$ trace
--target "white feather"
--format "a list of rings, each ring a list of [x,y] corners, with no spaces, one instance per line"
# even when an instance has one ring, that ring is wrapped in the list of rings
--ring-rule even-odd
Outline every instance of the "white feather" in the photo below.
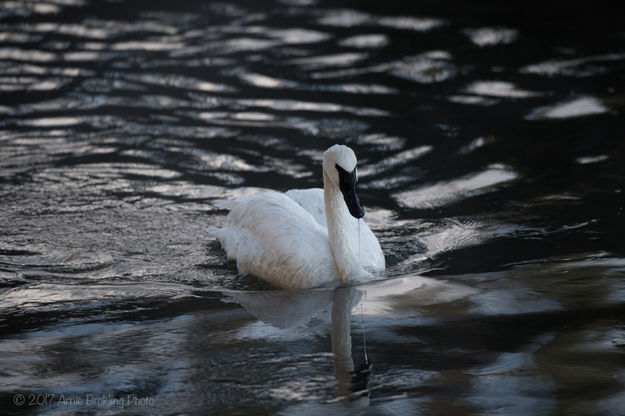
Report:
[[[239,271],[257,276],[278,287],[288,289],[299,289],[330,285],[345,280],[361,280],[372,277],[367,271],[384,270],[384,257],[377,239],[363,220],[360,224],[360,241],[358,234],[358,220],[351,216],[339,192],[324,173],[324,189],[291,190],[283,194],[271,192],[242,197],[219,206],[231,210],[227,219],[230,225],[226,228],[209,227],[205,230],[212,236],[218,238],[230,259],[236,260]],[[328,229],[332,230],[333,240],[328,237]],[[331,212],[326,213],[326,206],[331,206]]]

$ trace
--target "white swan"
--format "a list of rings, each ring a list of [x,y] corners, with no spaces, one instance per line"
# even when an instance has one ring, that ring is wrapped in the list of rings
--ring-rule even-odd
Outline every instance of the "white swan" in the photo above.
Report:
[[[365,214],[355,190],[357,180],[356,157],[352,149],[343,145],[334,145],[323,153],[323,169],[324,189],[291,190],[284,194],[271,192],[242,197],[220,206],[231,210],[228,216],[229,228],[206,228],[209,235],[218,238],[230,259],[236,260],[239,271],[257,276],[275,286],[285,289],[300,289],[325,286],[348,281],[365,281],[373,278],[370,272],[385,270],[385,260],[378,241],[364,221],[359,221]]]

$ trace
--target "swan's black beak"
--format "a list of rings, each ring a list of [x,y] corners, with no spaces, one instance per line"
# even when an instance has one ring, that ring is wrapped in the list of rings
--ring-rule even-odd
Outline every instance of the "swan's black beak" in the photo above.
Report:
[[[361,204],[358,196],[356,192],[356,185],[357,181],[356,168],[351,172],[348,172],[342,168],[337,163],[336,168],[339,174],[339,185],[350,214],[357,219],[364,217],[365,213],[364,209]]]

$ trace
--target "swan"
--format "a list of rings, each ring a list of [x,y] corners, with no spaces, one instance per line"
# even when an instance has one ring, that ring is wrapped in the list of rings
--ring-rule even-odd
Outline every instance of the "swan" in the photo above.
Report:
[[[361,282],[373,279],[372,273],[385,270],[385,259],[378,240],[365,222],[359,220],[366,215],[356,192],[357,177],[357,159],[352,149],[344,145],[335,145],[324,151],[322,166],[324,189],[291,190],[284,193],[270,192],[241,197],[218,205],[218,207],[230,210],[227,219],[228,226],[224,228],[210,227],[206,229],[209,235],[219,240],[229,259],[236,261],[239,272],[254,275],[281,289],[293,290],[335,285],[347,282]]]

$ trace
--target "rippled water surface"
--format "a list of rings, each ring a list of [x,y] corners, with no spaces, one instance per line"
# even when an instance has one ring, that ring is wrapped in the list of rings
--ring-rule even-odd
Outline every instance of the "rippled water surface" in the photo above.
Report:
[[[0,2],[0,401],[4,414],[407,414],[450,415],[623,414],[625,407],[625,260],[622,232],[625,228],[625,31],[618,13],[608,8],[585,9],[567,5],[444,2],[329,2],[305,0],[262,2],[26,0]],[[215,202],[254,192],[321,186],[320,154],[333,143],[347,143],[359,155],[360,195],[387,258],[388,278],[359,287],[289,293],[274,290],[253,277],[241,275],[203,228],[224,225],[225,215]]]

